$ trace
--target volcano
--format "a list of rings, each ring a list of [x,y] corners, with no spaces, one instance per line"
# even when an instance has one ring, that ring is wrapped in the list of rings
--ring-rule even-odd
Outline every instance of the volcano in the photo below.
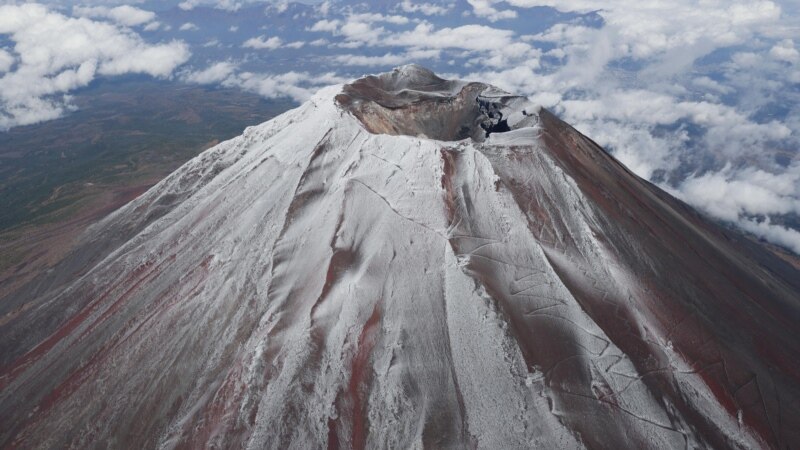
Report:
[[[76,249],[56,266],[0,302],[0,448],[506,448],[800,448],[800,271],[747,237],[721,227],[628,170],[603,149],[546,110],[487,84],[446,80],[414,65],[324,89],[303,105],[201,154],[139,197],[87,230]]]

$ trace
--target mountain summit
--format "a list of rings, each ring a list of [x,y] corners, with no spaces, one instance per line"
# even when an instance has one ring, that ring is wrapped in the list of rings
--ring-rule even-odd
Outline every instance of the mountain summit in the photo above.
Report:
[[[140,197],[85,232],[80,247],[56,267],[0,303],[0,448],[277,448],[800,448],[800,272],[745,237],[721,228],[626,169],[600,147],[544,109],[486,84],[444,80],[419,66],[405,66],[388,73],[325,89],[305,104],[201,154]]]

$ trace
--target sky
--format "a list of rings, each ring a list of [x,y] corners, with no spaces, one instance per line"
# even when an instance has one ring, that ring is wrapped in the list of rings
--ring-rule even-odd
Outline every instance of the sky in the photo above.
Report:
[[[13,1],[0,2],[0,130],[52,120],[74,111],[72,96],[97,80],[135,74],[173,82],[237,88],[269,98],[287,97],[301,103],[321,87],[412,62],[428,66],[442,76],[490,82],[510,92],[525,95],[553,111],[607,149],[634,172],[717,219],[729,223],[800,254],[800,5],[795,2],[771,0],[558,0],[442,0],[289,2],[248,0],[125,0],[91,1],[55,0],[41,3]]]

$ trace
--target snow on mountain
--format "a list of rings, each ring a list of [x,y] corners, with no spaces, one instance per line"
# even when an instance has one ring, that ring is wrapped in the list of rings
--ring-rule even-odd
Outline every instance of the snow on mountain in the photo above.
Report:
[[[87,231],[80,248],[53,270],[0,303],[0,447],[317,448],[792,448],[800,445],[800,279],[798,271],[748,239],[714,225],[677,200],[632,174],[595,144],[542,108],[484,84],[442,80],[419,66],[405,66],[393,72],[322,90],[310,101],[198,156],[146,193]]]

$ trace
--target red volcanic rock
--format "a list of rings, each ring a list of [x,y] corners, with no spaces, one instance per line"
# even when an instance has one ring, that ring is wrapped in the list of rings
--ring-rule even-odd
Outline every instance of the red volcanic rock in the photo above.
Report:
[[[545,110],[488,85],[444,80],[415,65],[322,91],[308,103],[205,152],[135,200],[87,231],[79,248],[54,269],[0,303],[0,315],[14,310],[18,316],[0,327],[0,447],[19,448],[209,448],[791,448],[800,448],[800,272],[760,246],[715,224],[632,173],[587,138]]]

